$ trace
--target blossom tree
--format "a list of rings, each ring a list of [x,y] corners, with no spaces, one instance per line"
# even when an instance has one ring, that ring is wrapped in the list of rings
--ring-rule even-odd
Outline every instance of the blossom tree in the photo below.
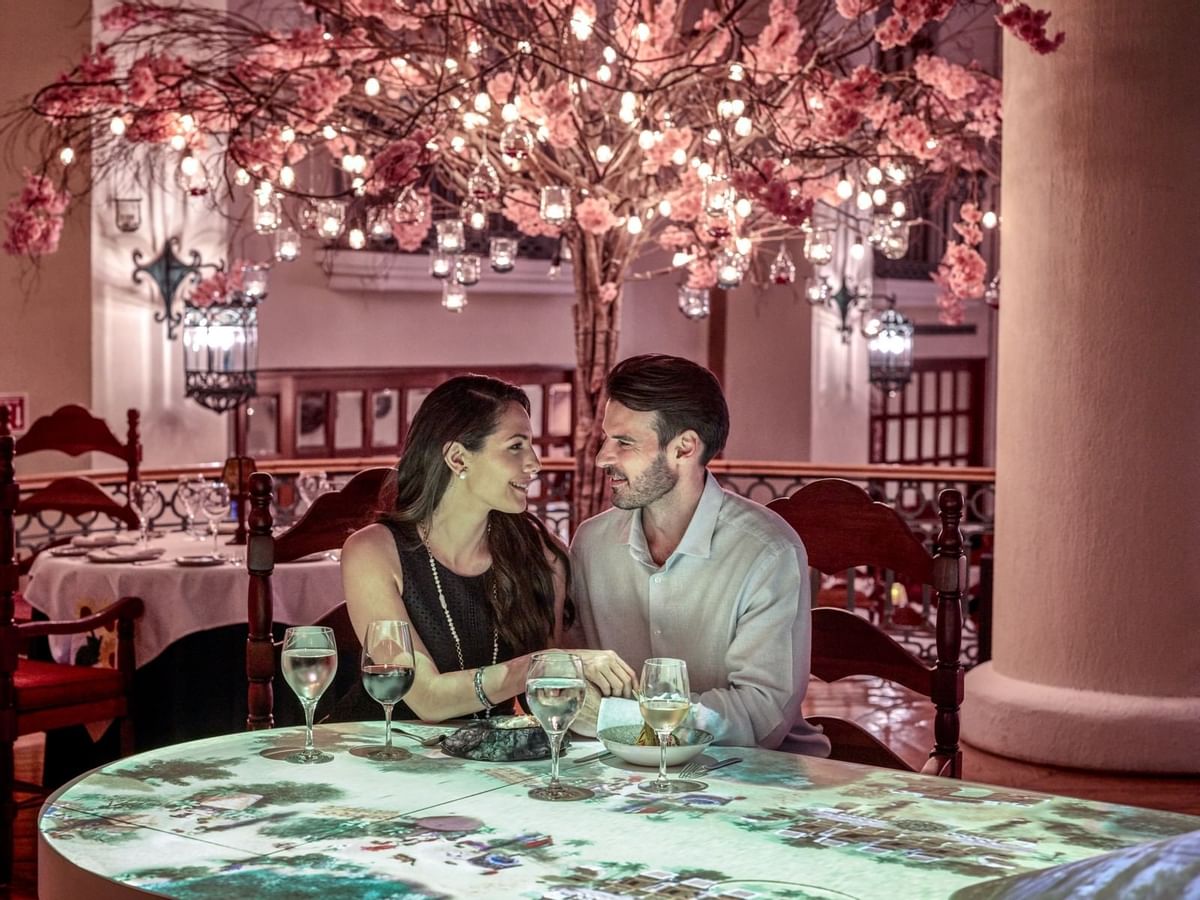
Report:
[[[616,360],[622,290],[643,251],[664,250],[671,264],[635,277],[676,273],[684,306],[716,286],[733,287],[747,277],[789,283],[796,272],[783,240],[807,232],[806,256],[822,262],[813,207],[835,212],[856,193],[859,209],[878,209],[879,240],[906,234],[905,193],[929,180],[996,169],[1001,86],[976,66],[904,51],[918,34],[947,20],[957,8],[979,7],[1040,53],[1053,51],[1064,37],[1046,33],[1047,14],[1012,0],[708,0],[308,0],[272,14],[130,0],[102,16],[107,41],[35,96],[10,128],[44,120],[44,165],[9,209],[6,251],[36,256],[54,250],[69,196],[147,147],[178,163],[181,182],[192,193],[252,188],[255,227],[266,232],[282,224],[281,200],[326,238],[361,246],[365,229],[389,228],[402,249],[417,250],[437,218],[438,253],[462,252],[462,226],[484,228],[497,211],[525,235],[558,238],[570,253],[576,282],[575,516],[599,511],[604,482],[595,468],[604,375]],[[944,314],[952,319],[981,280],[974,207],[965,211],[963,241],[951,244],[939,273]],[[299,189],[295,170],[302,162],[337,173],[328,190]],[[92,169],[68,164],[87,153]]]

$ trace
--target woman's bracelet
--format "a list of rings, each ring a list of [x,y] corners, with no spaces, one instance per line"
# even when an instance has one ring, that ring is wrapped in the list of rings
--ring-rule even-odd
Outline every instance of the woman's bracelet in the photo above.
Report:
[[[489,711],[495,704],[491,703],[486,694],[483,687],[484,667],[476,668],[474,676],[474,686],[477,698],[482,707],[485,711]]]

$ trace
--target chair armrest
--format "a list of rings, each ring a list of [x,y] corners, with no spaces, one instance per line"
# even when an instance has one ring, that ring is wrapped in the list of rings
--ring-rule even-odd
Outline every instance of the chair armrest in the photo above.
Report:
[[[129,596],[120,599],[94,614],[74,620],[38,621],[16,625],[17,636],[22,639],[51,635],[86,633],[119,620],[131,621],[141,616],[144,610],[142,598]]]

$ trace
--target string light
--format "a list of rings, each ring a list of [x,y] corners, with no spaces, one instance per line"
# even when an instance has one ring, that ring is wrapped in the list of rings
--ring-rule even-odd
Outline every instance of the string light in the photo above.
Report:
[[[119,116],[114,116],[110,122],[110,131],[117,136],[122,136],[125,132],[126,128],[126,124],[123,118]]]
[[[981,224],[988,229],[994,229],[998,224],[998,216],[994,211],[988,210],[982,214]]]
[[[363,87],[365,95],[369,97],[376,97],[380,92],[381,88],[381,84],[378,78],[371,76],[366,79]]]
[[[62,165],[67,166],[71,165],[75,159],[75,152],[72,147],[66,146],[61,149],[59,153],[59,159]]]
[[[632,235],[637,235],[641,233],[643,229],[643,223],[641,218],[636,215],[632,215],[627,219],[626,226],[628,232]]]
[[[604,164],[610,162],[613,157],[613,150],[609,145],[603,144],[596,148],[595,155],[597,162]]]

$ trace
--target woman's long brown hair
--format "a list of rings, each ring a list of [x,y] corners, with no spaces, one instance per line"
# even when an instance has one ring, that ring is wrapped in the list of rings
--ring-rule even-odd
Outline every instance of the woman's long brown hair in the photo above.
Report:
[[[519,387],[484,375],[462,375],[442,383],[427,396],[414,417],[397,470],[395,508],[381,515],[380,521],[396,526],[415,548],[421,545],[420,527],[427,527],[453,475],[443,458],[444,446],[456,440],[471,452],[478,452],[496,429],[507,405],[515,403],[530,412],[529,398]],[[569,579],[569,561],[558,543],[552,540],[544,524],[531,513],[509,514],[492,510],[489,515],[488,541],[496,590],[487,596],[500,635],[517,655],[547,648],[553,635],[555,590],[551,558],[561,561]],[[573,623],[575,611],[568,592],[564,609],[564,628]]]

